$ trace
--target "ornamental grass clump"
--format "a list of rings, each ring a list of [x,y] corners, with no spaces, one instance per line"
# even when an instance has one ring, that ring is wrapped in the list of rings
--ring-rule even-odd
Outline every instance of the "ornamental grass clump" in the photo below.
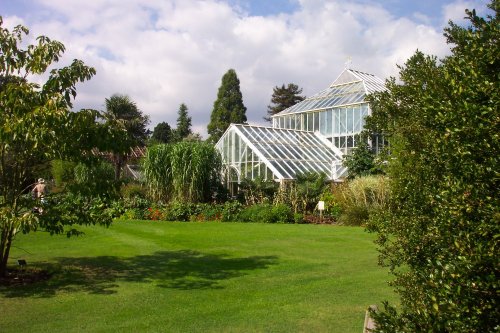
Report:
[[[387,202],[389,198],[389,182],[387,177],[383,176],[363,176],[347,182],[339,187],[335,193],[335,197],[341,208],[341,214],[339,220],[340,223],[348,225],[360,225],[366,222],[372,212],[383,209],[387,206]]]
[[[221,157],[213,145],[202,142],[180,142],[173,144],[161,144],[149,148],[143,161],[143,169],[145,181],[150,195],[154,200],[158,201],[167,202],[172,201],[193,203],[210,201],[220,185],[220,178],[222,167]]]

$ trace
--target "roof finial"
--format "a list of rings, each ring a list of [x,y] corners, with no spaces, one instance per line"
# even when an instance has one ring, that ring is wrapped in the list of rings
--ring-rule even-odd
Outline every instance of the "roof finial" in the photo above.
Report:
[[[345,69],[350,69],[351,67],[352,61],[352,57],[350,56],[349,55],[345,64]]]

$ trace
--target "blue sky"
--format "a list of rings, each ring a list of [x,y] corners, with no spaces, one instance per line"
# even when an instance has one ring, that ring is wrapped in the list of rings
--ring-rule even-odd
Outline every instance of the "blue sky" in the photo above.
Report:
[[[464,8],[475,8],[484,15],[487,0],[328,0],[120,0],[0,0],[0,13],[7,28],[22,24],[30,28],[32,41],[35,36],[45,35],[63,42],[68,50],[58,66],[62,66],[77,58],[96,68],[98,74],[90,81],[79,85],[75,108],[103,109],[104,99],[115,93],[128,94],[152,120],[151,127],[164,120],[174,126],[180,103],[186,103],[193,118],[194,130],[204,135],[222,75],[230,68],[234,68],[239,77],[249,122],[262,125],[274,86],[293,82],[303,88],[306,95],[311,95],[327,87],[343,71],[347,59],[352,58],[352,68],[371,73],[384,78],[397,75],[397,65],[405,62],[417,49],[441,57],[450,52],[442,33],[449,19],[463,23]]]

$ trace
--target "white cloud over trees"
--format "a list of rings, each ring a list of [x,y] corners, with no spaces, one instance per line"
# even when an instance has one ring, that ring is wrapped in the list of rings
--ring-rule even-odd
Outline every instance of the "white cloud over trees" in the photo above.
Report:
[[[206,127],[222,76],[230,67],[235,69],[241,82],[241,88],[249,122],[262,124],[274,86],[292,82],[304,88],[304,95],[310,95],[326,87],[343,69],[348,58],[352,57],[352,67],[384,77],[397,74],[396,64],[401,64],[417,50],[442,56],[448,53],[441,27],[431,26],[420,12],[411,17],[396,17],[383,7],[369,2],[301,0],[299,8],[295,12],[266,16],[252,16],[242,9],[221,1],[172,0],[168,1],[142,0],[126,0],[122,1],[102,0],[83,1],[75,0],[32,0],[32,10],[3,18],[9,26],[21,23],[29,27],[33,36],[45,35],[63,42],[68,50],[62,62],[69,62],[74,58],[82,59],[85,63],[96,68],[97,74],[92,80],[79,86],[75,107],[104,109],[104,98],[115,93],[128,94],[143,112],[150,115],[152,127],[163,120],[174,125],[180,103],[186,103],[193,120],[193,130],[206,135]],[[469,4],[462,1],[445,5],[436,12],[442,13],[441,22],[457,18]]]

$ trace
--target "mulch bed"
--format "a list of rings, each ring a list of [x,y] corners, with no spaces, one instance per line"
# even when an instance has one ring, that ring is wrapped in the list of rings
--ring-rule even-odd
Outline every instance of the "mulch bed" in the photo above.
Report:
[[[0,286],[7,286],[26,285],[38,282],[47,280],[50,278],[51,274],[44,270],[31,268],[29,269],[11,269],[7,270],[6,276],[0,278]]]

